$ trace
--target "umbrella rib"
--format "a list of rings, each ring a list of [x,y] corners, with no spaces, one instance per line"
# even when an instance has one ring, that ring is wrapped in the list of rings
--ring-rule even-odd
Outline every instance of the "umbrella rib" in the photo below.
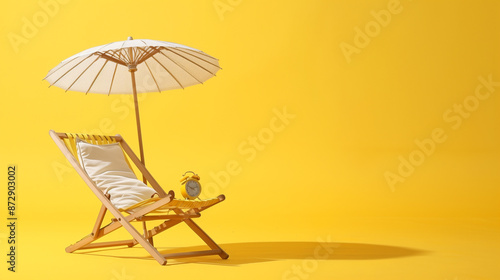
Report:
[[[144,40],[140,39],[141,40],[137,40],[144,44],[144,48],[142,47],[136,47],[144,51],[144,55],[138,59],[137,65],[138,64],[139,64],[146,60],[147,59],[152,55],[154,55],[155,52],[153,51],[154,53],[150,55],[147,54],[151,53],[150,51],[149,53],[148,48],[150,49],[157,50],[153,47],[150,47]],[[145,58],[143,57],[148,56]]]
[[[54,84],[55,84],[68,73],[84,61],[88,59],[88,58],[92,56],[90,55],[88,56],[75,65],[70,69],[67,71],[61,76],[53,83],[49,86],[49,87],[53,85]]]
[[[97,48],[96,52],[100,52],[100,50],[104,48],[113,43],[114,42],[111,42],[102,46],[98,49]]]
[[[193,54],[187,52],[179,48],[180,49],[176,49],[179,51],[187,54],[203,61],[211,65],[220,69],[222,69],[219,65],[213,64],[213,63],[201,58],[196,56]]]
[[[159,63],[161,67],[162,66],[170,75],[179,85],[180,87],[184,89],[184,87],[172,73],[160,62],[153,56],[152,58]]]
[[[179,56],[196,65],[212,75],[215,76],[215,74],[205,68],[193,61],[179,54],[168,48],[164,48],[169,51],[170,51],[175,54]]]
[[[61,67],[67,64],[80,57],[81,56],[77,56],[72,59],[68,61],[63,65],[51,73],[46,76],[43,80],[44,80],[54,73],[58,71]],[[107,43],[109,44],[106,44],[102,46],[101,47],[100,49],[99,47],[99,50],[107,46],[111,44],[112,43]],[[88,55],[90,56],[93,54]]]
[[[132,49],[133,53],[133,58],[132,62],[135,62],[140,55],[141,54],[139,49],[137,47],[133,47]]]
[[[187,51],[196,52],[196,53],[207,57],[210,58],[217,60],[218,60],[218,59],[207,54],[201,51],[197,50],[197,51],[190,49],[184,49]]]
[[[50,76],[56,72],[64,66],[76,59],[79,57],[74,57],[74,58],[69,61],[68,60],[65,64],[64,62],[64,65],[59,66],[58,69],[54,70],[52,73],[48,74],[47,75],[44,79],[43,77],[43,80],[47,79]],[[63,62],[59,63],[62,64],[62,63]]]
[[[160,51],[159,53],[160,53],[166,57],[168,59],[178,66],[191,76],[193,78],[200,83],[202,84],[204,83],[199,80],[192,74],[184,68],[185,67],[181,65],[176,62],[167,56],[167,55]]]
[[[156,86],[158,90],[158,92],[162,92],[161,91],[157,82],[156,81],[156,80],[149,66],[145,60],[145,64],[151,75]]]
[[[121,50],[123,50],[124,46],[127,41],[123,41],[123,42],[120,48],[117,49],[117,50],[119,53],[119,58],[121,58],[122,54]],[[130,61],[126,61],[128,65],[130,62]],[[124,58],[126,58],[126,55],[123,55]]]
[[[134,47],[134,48],[136,52],[135,60],[133,60],[137,63],[135,64],[139,64],[137,62],[142,56],[145,51],[144,49],[136,47]]]
[[[86,92],[86,94],[88,93],[97,79],[101,72],[104,68],[108,62],[108,60],[105,60],[105,62],[95,77],[90,86]]]
[[[120,63],[118,64],[121,64],[125,66],[127,65],[128,61],[126,61],[126,56],[125,59],[122,58],[121,49],[116,49],[114,50],[110,50],[108,55],[108,53],[107,52],[103,54],[107,55],[107,57],[114,59],[113,61],[118,63],[118,60]]]
[[[130,51],[131,57],[130,62],[132,63],[136,60],[133,58],[138,57],[136,56],[137,52],[134,46],[133,49],[131,46],[131,53]]]
[[[117,51],[119,59],[122,59],[125,63],[129,64],[130,62],[130,60],[128,56],[126,56],[122,51],[125,49],[121,49]]]
[[[111,79],[110,87],[108,92],[108,96],[110,95],[114,80],[114,79],[116,72],[118,64],[115,64],[115,67],[112,78]]]
[[[135,60],[134,60],[136,65],[138,65],[140,60],[146,55],[148,54],[148,51],[140,47],[134,47],[136,53]]]
[[[101,57],[98,56],[93,62],[89,64],[85,70],[80,73],[80,74],[73,82],[65,91],[68,91],[79,79],[97,60]]]
[[[118,64],[125,66],[127,66],[127,64],[125,62],[118,59],[112,56],[105,53],[99,53],[99,56],[107,60],[109,60]]]
[[[152,56],[159,52],[159,49],[154,49],[153,47],[153,51],[150,51],[145,55],[138,60],[137,64],[139,64],[147,60],[148,59]]]
[[[136,49],[138,54],[136,58],[137,61],[136,64],[140,64],[137,62],[139,61],[149,52],[141,47],[135,47],[135,50]]]

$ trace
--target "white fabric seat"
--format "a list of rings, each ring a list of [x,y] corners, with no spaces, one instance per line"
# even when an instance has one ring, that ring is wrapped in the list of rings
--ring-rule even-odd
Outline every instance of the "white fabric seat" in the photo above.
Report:
[[[110,194],[110,199],[112,204],[119,209],[124,209],[149,198],[155,193],[155,190],[149,187],[139,180],[137,178],[127,163],[123,151],[118,143],[99,145],[91,144],[77,138],[76,142],[78,157],[83,168],[101,191],[106,194]]]

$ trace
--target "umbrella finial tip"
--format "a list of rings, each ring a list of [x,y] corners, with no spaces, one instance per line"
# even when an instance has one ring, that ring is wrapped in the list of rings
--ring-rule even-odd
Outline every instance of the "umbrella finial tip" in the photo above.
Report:
[[[133,40],[133,38],[134,37],[130,36],[129,35],[128,40]]]

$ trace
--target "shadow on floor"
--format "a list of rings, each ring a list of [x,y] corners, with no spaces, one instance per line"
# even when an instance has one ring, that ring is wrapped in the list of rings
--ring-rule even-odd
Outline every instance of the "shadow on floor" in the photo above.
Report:
[[[357,243],[330,243],[308,242],[245,242],[243,243],[228,243],[219,245],[231,256],[226,260],[221,260],[218,255],[177,259],[173,263],[169,258],[169,264],[198,263],[230,266],[273,261],[286,260],[300,260],[309,258],[313,258],[327,260],[369,260],[384,259],[408,257],[429,254],[429,252],[415,249],[395,246]],[[127,248],[113,249],[89,250],[78,252],[78,254],[103,256],[120,258],[141,259],[153,259],[150,255],[144,255],[145,250],[140,252],[141,256],[121,256],[113,255],[113,252],[124,250],[135,250]],[[202,250],[207,250],[208,246],[194,246],[190,247],[176,248],[157,247],[158,251],[162,254]],[[140,246],[138,249],[143,250]]]

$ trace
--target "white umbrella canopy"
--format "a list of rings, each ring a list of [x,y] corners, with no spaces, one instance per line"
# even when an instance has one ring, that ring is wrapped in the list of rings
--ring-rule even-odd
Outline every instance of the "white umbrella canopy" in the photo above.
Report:
[[[217,59],[199,50],[179,44],[154,40],[142,39],[134,39],[130,38],[125,41],[120,41],[88,49],[70,57],[51,70],[44,79],[52,85],[68,90],[89,93],[112,94],[133,94],[134,90],[131,84],[131,76],[129,70],[136,68],[135,77],[137,82],[136,93],[159,92],[167,90],[183,88],[202,83],[215,75],[220,68]]]
[[[183,88],[202,83],[215,75],[221,69],[217,59],[199,50],[179,44],[161,41],[144,39],[134,39],[130,36],[128,40],[116,42],[88,49],[72,56],[62,62],[54,68],[50,70],[44,79],[50,83],[49,87],[54,85],[65,90],[89,93],[108,94],[134,94],[134,100],[141,161],[145,165],[138,104],[137,93],[155,92]]]

